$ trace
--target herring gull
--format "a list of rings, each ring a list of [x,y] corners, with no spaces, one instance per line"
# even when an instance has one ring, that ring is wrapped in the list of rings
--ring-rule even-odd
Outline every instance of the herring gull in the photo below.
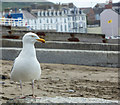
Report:
[[[34,45],[35,42],[38,41],[45,43],[45,40],[41,38],[40,38],[34,33],[30,32],[26,34],[25,34],[22,39],[23,45],[23,46],[22,50],[18,56],[14,61],[14,62],[11,72],[11,80],[15,81],[16,82],[20,82],[20,87],[22,92],[22,82],[32,82],[32,96],[34,96],[34,80],[38,80],[40,77],[41,73],[41,69],[40,64],[37,59],[36,55],[36,51]],[[23,91],[22,94],[23,96]]]

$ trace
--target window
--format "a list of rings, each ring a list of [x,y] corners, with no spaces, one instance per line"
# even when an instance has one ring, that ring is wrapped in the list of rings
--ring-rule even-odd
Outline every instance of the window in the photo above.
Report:
[[[43,16],[45,16],[45,12],[43,12]]]
[[[76,17],[74,17],[74,22],[76,19]]]
[[[79,27],[78,24],[79,23],[76,23],[76,27]]]
[[[76,14],[78,14],[78,11],[76,9]]]
[[[68,25],[69,29],[71,27],[71,23],[69,23]]]
[[[41,11],[39,15],[41,16]]]
[[[66,10],[64,10],[64,14],[66,14]]]
[[[68,22],[70,20],[69,16],[68,18]]]
[[[64,19],[64,23],[66,23],[66,19]]]
[[[58,25],[56,23],[56,30],[58,30]]]
[[[39,14],[35,13],[33,13],[37,16]]]
[[[43,12],[41,12],[41,16],[43,16]]]
[[[29,24],[29,20],[28,19],[27,24]]]
[[[51,23],[53,23],[52,19],[51,18]]]
[[[83,27],[87,26],[85,25],[87,24],[83,23]]]
[[[67,31],[67,26],[65,24],[65,31]]]
[[[59,15],[62,15],[61,11],[60,13],[59,11]]]
[[[34,20],[35,25],[36,24],[36,20]]]
[[[82,16],[82,20],[85,20],[85,18],[86,17]]]
[[[79,10],[79,14],[81,14],[81,10]]]
[[[95,20],[100,20],[100,15],[98,14],[96,14],[95,18],[97,19]]]
[[[79,17],[79,20],[81,20],[81,17]]]
[[[40,18],[40,22],[41,24],[41,20]]]
[[[79,20],[79,16],[77,16],[77,20]]]
[[[74,11],[72,9],[71,14],[74,14]]]
[[[68,20],[71,21],[71,17],[68,17]]]
[[[52,17],[53,16],[53,12],[51,12]]]
[[[63,28],[61,24],[61,31],[63,31]]]
[[[57,10],[55,14],[57,15]]]
[[[47,18],[47,23],[49,23],[49,20]]]
[[[49,10],[47,13],[47,16],[49,16]]]

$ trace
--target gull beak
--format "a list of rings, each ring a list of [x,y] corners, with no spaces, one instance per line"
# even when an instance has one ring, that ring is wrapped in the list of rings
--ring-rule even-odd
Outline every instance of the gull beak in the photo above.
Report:
[[[36,39],[36,40],[41,42],[44,43],[45,43],[45,40],[41,38],[40,39]]]

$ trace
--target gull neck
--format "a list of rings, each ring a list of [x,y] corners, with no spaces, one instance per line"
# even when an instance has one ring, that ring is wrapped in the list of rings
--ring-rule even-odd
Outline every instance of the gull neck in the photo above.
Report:
[[[20,56],[29,57],[36,57],[36,53],[34,43],[23,43],[23,48],[20,54]]]

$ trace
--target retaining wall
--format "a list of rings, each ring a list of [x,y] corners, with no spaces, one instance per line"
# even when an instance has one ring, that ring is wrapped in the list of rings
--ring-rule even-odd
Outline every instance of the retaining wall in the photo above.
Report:
[[[52,41],[45,41],[47,42],[43,44],[39,42],[38,42],[34,45],[38,48],[43,48],[58,49],[68,49],[83,50],[94,50],[109,51],[119,51],[119,47],[120,48],[118,44],[114,44],[102,43],[93,43],[77,42],[68,42]],[[1,41],[0,39],[0,43],[2,43],[2,47],[20,47],[21,49],[22,45],[22,41],[20,40],[6,39],[2,39]]]
[[[56,49],[36,49],[37,53],[37,57],[40,62],[43,63],[50,63],[67,64],[74,64],[81,65],[96,66],[113,67],[119,67],[118,58],[119,53],[116,51],[97,51],[81,50],[68,50],[58,49],[60,50]],[[14,60],[18,55],[21,50],[21,48],[0,48],[0,52],[2,49],[2,58],[0,58],[0,59],[9,60]]]
[[[86,42],[97,43],[103,43],[103,41],[105,37],[105,35],[103,34],[94,34],[82,33],[78,33],[62,32],[54,32],[48,31],[50,32],[46,31],[36,30],[32,30],[32,32],[34,32],[44,37],[46,39],[44,40],[51,41],[68,41],[69,37],[70,39],[72,34],[74,37],[79,39],[81,43],[82,42]],[[31,32],[24,27],[23,28],[21,27],[15,27],[5,26],[0,26],[1,27],[2,27],[2,34],[3,36],[12,35],[20,36],[21,39],[22,37],[25,33],[29,32]]]
[[[60,33],[52,32],[46,32],[45,35],[45,39],[49,41],[68,41],[69,38],[71,38],[71,35],[74,35],[74,37],[79,39],[81,43],[82,42],[86,42],[97,43],[103,43],[103,42],[105,35],[103,34],[94,34],[80,33],[66,33],[58,32]]]

